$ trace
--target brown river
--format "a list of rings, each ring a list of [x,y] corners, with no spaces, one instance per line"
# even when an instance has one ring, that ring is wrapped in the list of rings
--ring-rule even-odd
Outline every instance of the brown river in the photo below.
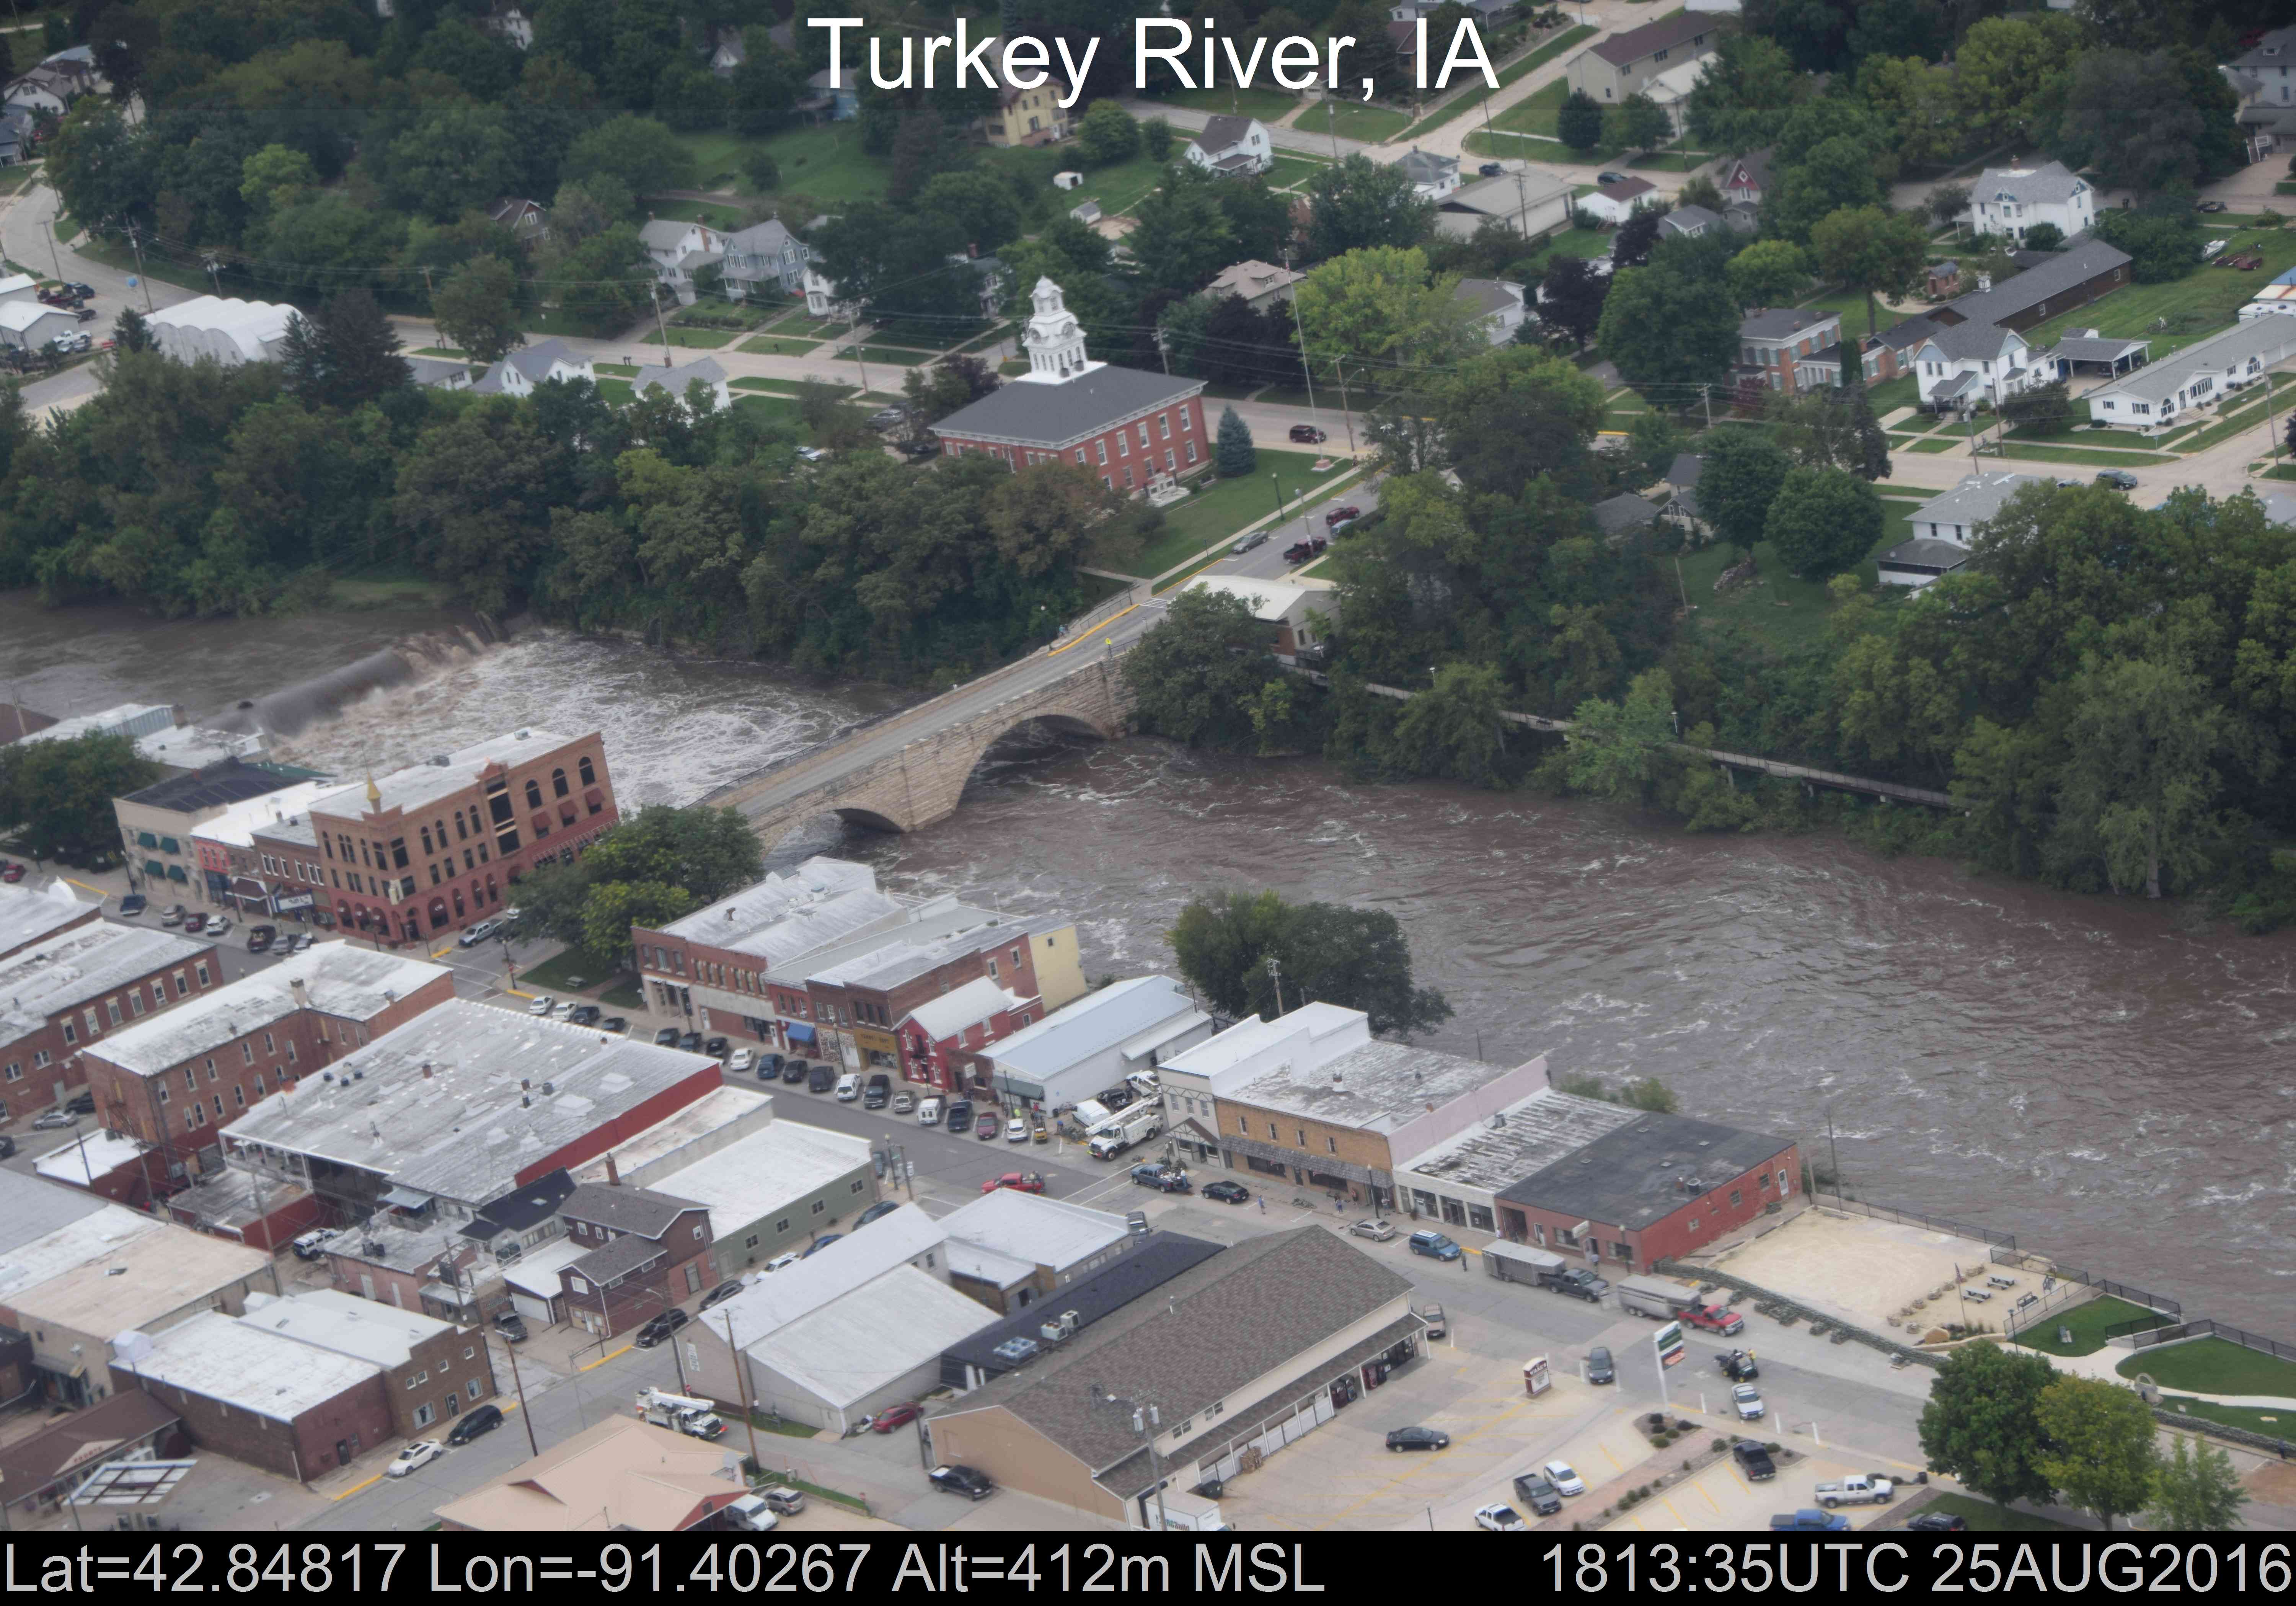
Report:
[[[1353,786],[1321,762],[1208,760],[1154,740],[993,754],[954,819],[909,837],[849,836],[826,819],[775,852],[841,851],[873,860],[895,885],[1073,917],[1092,976],[1168,966],[1162,930],[1195,892],[1235,884],[1393,910],[1411,937],[1421,980],[1444,988],[1457,1012],[1438,1044],[1510,1064],[1545,1051],[1555,1072],[1656,1076],[1675,1087],[1687,1113],[1796,1135],[1822,1160],[1829,1115],[1845,1180],[1861,1196],[2013,1232],[2021,1246],[2184,1302],[2185,1310],[2286,1338],[2296,1323],[2296,933],[2259,939],[2180,925],[2173,911],[1972,876],[1947,861],[1881,859],[1831,836],[1704,839],[1597,806],[1432,786]],[[60,716],[141,699],[264,724],[279,755],[356,776],[523,724],[601,729],[624,798],[682,803],[900,701],[882,688],[821,686],[762,668],[533,629],[496,645],[452,616],[398,613],[234,622],[156,622],[120,609],[44,613],[21,597],[0,597],[0,690]]]

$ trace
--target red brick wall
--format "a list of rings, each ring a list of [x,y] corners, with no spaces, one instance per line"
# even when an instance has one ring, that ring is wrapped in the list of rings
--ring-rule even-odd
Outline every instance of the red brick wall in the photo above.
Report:
[[[135,1025],[223,981],[211,945],[187,960],[149,972],[92,1001],[50,1017],[42,1030],[0,1050],[0,1119],[14,1120],[44,1109],[57,1102],[54,1085],[61,1081],[70,1089],[87,1085],[96,1068],[91,1061],[109,1033]],[[180,970],[188,992],[178,994],[173,977]],[[160,986],[165,1003],[154,1007],[152,987]],[[66,1042],[62,1027],[69,1017],[75,1041]],[[95,1011],[96,1025],[91,1033],[85,1011]],[[113,1024],[110,1012],[115,1004],[121,1013],[118,1025]],[[143,1004],[143,1013],[136,1013],[130,997]],[[98,1108],[103,1108],[102,1091],[98,1091]],[[47,1056],[47,1065],[37,1063],[41,1054]]]
[[[943,435],[943,453],[987,452],[1021,468],[1040,460],[1056,460],[1077,465],[1077,450],[1085,452],[1083,465],[1118,490],[1144,490],[1155,474],[1170,472],[1183,477],[1210,466],[1215,442],[1206,428],[1201,398],[1192,398],[1177,406],[1157,410],[1172,414],[1168,439],[1158,429],[1156,411],[1147,415],[1151,443],[1144,449],[1138,437],[1139,419],[1098,434],[1057,454]],[[1173,466],[1168,471],[1163,456],[1168,448],[1173,453]],[[1196,445],[1196,461],[1188,461],[1187,444]],[[1119,450],[1117,438],[1119,433],[1126,437]]]
[[[484,1335],[477,1329],[456,1329],[416,1344],[407,1364],[386,1371],[387,1396],[396,1431],[402,1437],[442,1437],[456,1417],[495,1396],[496,1386]],[[420,1406],[429,1405],[432,1418],[428,1423],[416,1421]],[[476,1398],[472,1397],[466,1386],[475,1380],[480,1386]]]
[[[1800,1191],[1801,1163],[1798,1143],[1789,1143],[1773,1158],[1683,1203],[1665,1216],[1636,1231],[1622,1231],[1614,1223],[1594,1222],[1578,1246],[1564,1246],[1560,1236],[1583,1218],[1500,1201],[1501,1222],[1512,1231],[1510,1216],[1520,1215],[1525,1227],[1544,1226],[1544,1247],[1575,1259],[1582,1256],[1584,1238],[1599,1240],[1604,1272],[1621,1270],[1646,1271],[1657,1260],[1689,1254],[1729,1234],[1763,1214],[1766,1204],[1788,1200]],[[1629,1244],[1631,1261],[1620,1261],[1611,1251],[1619,1240]],[[1775,1180],[1781,1170],[1787,1175],[1783,1190]],[[1741,1195],[1737,1205],[1729,1200],[1734,1189]]]
[[[226,1405],[209,1397],[138,1378],[131,1370],[116,1364],[111,1369],[114,1391],[142,1388],[179,1413],[186,1437],[195,1445],[306,1483],[340,1467],[338,1444],[348,1439],[353,1457],[390,1440],[394,1430],[383,1379],[378,1374],[287,1423],[258,1417],[241,1407]]]

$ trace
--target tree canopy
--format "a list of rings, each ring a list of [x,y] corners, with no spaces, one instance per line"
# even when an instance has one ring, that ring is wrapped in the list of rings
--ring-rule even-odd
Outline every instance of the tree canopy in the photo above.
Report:
[[[1414,986],[1407,943],[1395,915],[1321,902],[1290,904],[1274,892],[1229,892],[1191,900],[1168,935],[1183,976],[1211,1008],[1234,1018],[1256,1014],[1271,1018],[1311,1001],[1365,1010],[1374,1033],[1406,1034],[1431,1030],[1452,1015],[1440,992]]]

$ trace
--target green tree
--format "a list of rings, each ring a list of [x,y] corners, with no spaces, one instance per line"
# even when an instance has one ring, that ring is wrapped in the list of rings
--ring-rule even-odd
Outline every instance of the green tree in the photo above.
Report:
[[[1170,159],[1175,141],[1172,127],[1167,119],[1157,117],[1144,121],[1140,128],[1143,148],[1149,160],[1160,164]]]
[[[1841,135],[1817,143],[1801,161],[1784,169],[1774,191],[1764,197],[1761,223],[1766,235],[1807,243],[1819,221],[1835,211],[1878,204],[1883,194],[1873,152],[1857,139]]]
[[[769,151],[761,146],[751,151],[744,157],[742,172],[751,189],[760,194],[770,194],[781,188],[782,177],[777,161]]]
[[[1644,152],[1657,149],[1673,139],[1673,126],[1667,112],[1645,95],[1634,94],[1603,114],[1603,142],[1615,150]]]
[[[131,306],[124,306],[115,321],[114,342],[116,349],[123,352],[143,352],[153,350],[154,342],[149,325],[143,314]]]
[[[2039,1401],[2060,1376],[2044,1356],[2004,1348],[1989,1339],[1978,1339],[1950,1352],[1935,1372],[1918,1426],[1919,1441],[1930,1470],[1953,1478],[1975,1493],[1999,1504],[2049,1501],[2056,1486],[2039,1464],[2046,1446]]]
[[[629,196],[693,187],[696,176],[691,147],[660,121],[628,113],[609,119],[573,140],[563,164],[564,180],[586,186],[600,177],[614,179]]]
[[[591,885],[579,905],[579,941],[573,945],[591,968],[620,970],[629,968],[633,952],[632,926],[658,929],[701,906],[685,889],[652,881],[636,882],[612,881]]]
[[[2061,229],[2054,224],[2045,222],[2034,225],[2027,229],[2022,242],[2027,250],[2040,251],[2054,251],[2062,248],[2064,237]]]
[[[1686,110],[1689,132],[1703,147],[1741,155],[1775,142],[1793,106],[1810,93],[1810,83],[1775,41],[1751,29],[1721,34],[1708,70],[1688,96]]]
[[[1406,756],[1414,774],[1456,779],[1482,787],[1502,785],[1505,751],[1505,689],[1498,670],[1489,665],[1456,663],[1439,666],[1431,689],[1418,694],[1402,711],[1394,733],[1398,753]]]
[[[1810,277],[1809,261],[1802,250],[1788,240],[1773,239],[1753,242],[1733,257],[1728,266],[1727,279],[1732,299],[1742,309],[1795,305]]]
[[[1856,461],[1849,465],[1868,482],[1890,477],[1891,472],[1888,439],[1874,413],[1868,391],[1861,379],[1853,379],[1849,385],[1856,445]]]
[[[445,342],[480,363],[495,363],[525,342],[520,325],[519,287],[515,268],[498,256],[488,255],[471,259],[451,272],[432,297],[432,314]]]
[[[1421,243],[1432,232],[1437,203],[1414,194],[1410,179],[1398,168],[1384,166],[1358,152],[1319,169],[1308,184],[1310,208],[1308,238],[1309,254],[1316,259],[1329,259],[1354,251],[1383,248],[1406,249]]]
[[[1223,478],[1240,478],[1255,473],[1257,461],[1256,449],[1249,428],[1233,407],[1225,407],[1217,431],[1216,462],[1218,474]]]
[[[2154,1422],[2149,1406],[2131,1389],[2101,1379],[2062,1375],[2039,1393],[2033,1415],[2046,1446],[2037,1459],[2037,1470],[2070,1501],[2096,1515],[2110,1532],[2115,1517],[2142,1511],[2152,1495],[2158,1461]]]
[[[32,857],[101,869],[119,861],[122,849],[111,801],[154,783],[162,776],[159,767],[137,754],[133,737],[92,732],[73,739],[15,742],[0,747],[0,821]]]
[[[1118,101],[1104,99],[1094,101],[1076,125],[1076,137],[1079,152],[1086,166],[1096,168],[1111,166],[1130,160],[1139,152],[1141,136],[1138,126]]]
[[[1288,904],[1272,891],[1251,894],[1231,891],[1190,901],[1168,935],[1182,974],[1211,1008],[1226,1015],[1275,1017],[1314,1001],[1365,1011],[1374,1034],[1427,1031],[1450,1017],[1451,1009],[1439,992],[1414,985],[1408,944],[1394,915],[1325,903]]]
[[[252,213],[266,214],[283,198],[289,198],[318,184],[318,176],[307,152],[275,143],[243,159],[240,194]]]
[[[987,255],[1021,237],[1024,224],[1012,188],[988,174],[978,172],[947,172],[936,175],[923,185],[914,202],[917,210],[939,212],[955,220],[963,231],[967,244]]]
[[[1456,296],[1456,279],[1431,275],[1420,250],[1379,247],[1357,250],[1316,267],[1295,289],[1295,310],[1309,358],[1319,374],[1339,360],[1385,368],[1436,367],[1456,362],[1487,347],[1469,308]]]
[[[2150,193],[2192,186],[2241,166],[2234,90],[2218,76],[2201,77],[2187,70],[2188,50],[2159,51],[2142,56],[2131,51],[2104,49],[2084,52],[2073,63],[2051,151],[2068,161],[2095,169],[2103,184]]]
[[[1923,273],[1929,240],[1920,215],[1871,205],[1837,210],[1818,220],[1810,232],[1810,245],[1821,269],[1839,284],[1863,292],[1867,303],[1870,334],[1878,331],[1877,294],[1901,296],[1908,292]]]
[[[2250,1499],[2228,1454],[2192,1436],[2173,1435],[2173,1451],[2155,1465],[2151,1503],[2145,1513],[2148,1528],[2177,1532],[2226,1532],[2240,1527],[2240,1513]]]
[[[1572,790],[1616,803],[1645,803],[1666,767],[1674,740],[1674,696],[1671,678],[1662,670],[1650,670],[1636,676],[1622,703],[1594,698],[1580,703],[1574,710],[1572,729],[1566,734],[1562,771]]]
[[[1763,536],[1771,507],[1792,467],[1784,453],[1772,442],[1749,432],[1726,429],[1716,432],[1705,442],[1698,498],[1701,509],[1719,537],[1748,555]]]
[[[553,449],[536,428],[531,409],[508,398],[488,397],[424,430],[401,464],[392,506],[397,523],[411,539],[413,557],[426,573],[455,583],[475,605],[488,614],[504,613],[523,591],[547,539],[554,465]]]
[[[1573,88],[1562,102],[1557,111],[1557,133],[1562,143],[1570,149],[1583,153],[1594,151],[1603,142],[1603,117],[1601,104],[1584,90]]]
[[[1797,467],[1786,474],[1763,524],[1766,537],[1792,571],[1806,579],[1821,579],[1853,568],[1864,559],[1881,538],[1886,516],[1878,494],[1870,483],[1839,469]]]
[[[1253,753],[1262,743],[1249,711],[1268,685],[1283,678],[1268,655],[1267,634],[1242,598],[1225,592],[1185,588],[1174,595],[1164,617],[1124,659],[1121,671],[1135,700],[1134,720],[1141,729],[1192,745]]]
[[[1857,75],[1858,88],[1874,110],[1890,123],[1894,148],[1901,163],[1909,168],[1931,166],[1955,153],[1962,140],[1955,112],[1952,70],[1915,56],[1896,57],[1873,56],[1861,62]]]
[[[441,105],[426,110],[382,152],[380,168],[385,197],[402,210],[441,222],[504,194],[516,174],[515,138],[507,112],[498,106]]]
[[[2082,43],[2080,24],[2070,15],[2043,12],[2015,18],[1996,17],[1976,21],[1962,37],[1955,57],[1955,91],[1958,115],[1975,140],[1988,145],[2005,144],[2030,148],[2046,129],[2046,95],[2051,82],[2069,67]]]
[[[1739,353],[1740,309],[1722,280],[1690,273],[1670,262],[1655,259],[1648,266],[1615,272],[1597,329],[1597,344],[1628,384],[1645,390],[1668,387],[1678,395],[1682,386],[1722,383]]]
[[[1139,222],[1125,241],[1135,259],[1142,283],[1150,290],[1193,294],[1224,267],[1235,259],[1235,234],[1213,191],[1221,181],[1197,177],[1193,170],[1177,167],[1157,190],[1140,202],[1135,212]]]
[[[995,539],[997,553],[1017,575],[1030,578],[1072,566],[1083,558],[1096,530],[1127,507],[1129,498],[1103,484],[1098,475],[1085,466],[1055,460],[1022,468],[990,490],[981,501],[986,525]]]
[[[2070,754],[2059,795],[2058,844],[2065,857],[2100,863],[2115,891],[2143,885],[2148,898],[2159,899],[2169,884],[2193,882],[2207,869],[2218,831],[2223,778],[2217,762],[2229,739],[2225,710],[2199,676],[2182,664],[2159,657],[2092,657],[2066,689],[2072,708],[2068,729]]]
[[[280,361],[283,388],[307,402],[351,408],[412,383],[412,367],[401,355],[398,337],[371,292],[361,288],[343,291],[329,298],[315,316],[291,315]]]

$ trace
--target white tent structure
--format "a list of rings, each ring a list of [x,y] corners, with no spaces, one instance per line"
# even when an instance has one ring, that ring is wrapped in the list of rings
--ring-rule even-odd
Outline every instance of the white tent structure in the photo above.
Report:
[[[172,359],[187,363],[209,358],[228,366],[277,359],[290,318],[297,315],[296,308],[283,304],[247,301],[207,295],[151,314],[147,319],[159,350]]]

